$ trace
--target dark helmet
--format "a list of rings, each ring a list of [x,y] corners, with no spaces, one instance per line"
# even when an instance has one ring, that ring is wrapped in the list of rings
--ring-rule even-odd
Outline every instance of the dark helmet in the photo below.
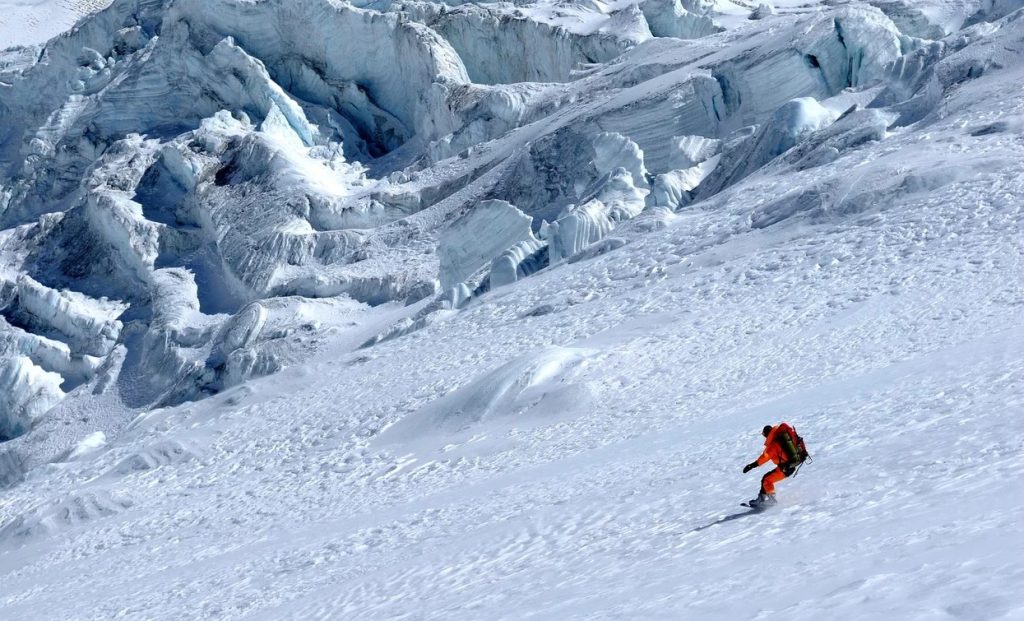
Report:
[[[764,437],[768,437],[771,432],[773,428],[771,425],[767,425],[763,427],[762,433]]]

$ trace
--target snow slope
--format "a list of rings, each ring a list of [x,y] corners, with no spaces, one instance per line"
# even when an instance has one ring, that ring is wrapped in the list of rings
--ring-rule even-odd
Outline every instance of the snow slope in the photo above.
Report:
[[[0,612],[6,618],[522,619],[786,618],[1014,619],[1024,616],[1021,512],[1024,394],[1024,13],[1010,3],[777,3],[773,12],[738,3],[685,3],[665,9],[690,26],[698,13],[719,25],[689,40],[657,36],[650,5],[347,5],[317,1],[117,2],[33,58],[15,49],[2,70],[0,375],[4,388],[0,451]],[[737,505],[757,492],[757,474],[739,471],[761,451],[760,427],[781,419],[799,428],[815,460],[779,486],[780,506],[755,516]],[[552,54],[515,55],[533,37]],[[330,28],[347,34],[320,46]]]
[[[111,4],[111,0],[3,0],[0,4],[0,49],[15,46],[39,45],[69,29],[80,19],[105,8]]]

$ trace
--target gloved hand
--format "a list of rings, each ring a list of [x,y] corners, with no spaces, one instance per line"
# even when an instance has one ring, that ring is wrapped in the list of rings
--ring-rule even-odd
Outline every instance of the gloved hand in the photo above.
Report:
[[[744,466],[743,471],[744,474],[757,467],[758,465],[756,461],[748,464]]]

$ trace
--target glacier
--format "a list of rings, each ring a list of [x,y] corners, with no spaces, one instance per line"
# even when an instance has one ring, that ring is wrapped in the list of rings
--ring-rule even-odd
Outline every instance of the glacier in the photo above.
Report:
[[[759,616],[1011,619],[1024,613],[1013,595],[1024,585],[1017,522],[1024,359],[1021,208],[1024,204],[1024,3],[1020,0],[683,0],[463,2],[459,0],[0,0],[0,583],[4,618],[751,618]],[[802,430],[817,461],[780,486],[780,508],[758,517],[731,511],[757,489],[737,469],[756,455],[760,426],[785,418]],[[802,588],[781,591],[755,567],[776,564]],[[779,557],[776,535],[792,544],[793,557]]]

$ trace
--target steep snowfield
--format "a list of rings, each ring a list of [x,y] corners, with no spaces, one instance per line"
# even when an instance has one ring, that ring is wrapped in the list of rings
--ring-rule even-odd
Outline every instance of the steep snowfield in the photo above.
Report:
[[[495,4],[209,0],[119,0],[44,48],[17,48],[0,55],[0,369],[0,614],[4,618],[522,619],[785,618],[1015,619],[1024,617],[1020,480],[1024,462],[1024,13],[1014,1],[823,3],[672,2]],[[789,420],[805,438],[815,460],[779,486],[779,507],[754,515],[737,505],[756,494],[760,473],[740,474],[760,450],[762,425]]]

